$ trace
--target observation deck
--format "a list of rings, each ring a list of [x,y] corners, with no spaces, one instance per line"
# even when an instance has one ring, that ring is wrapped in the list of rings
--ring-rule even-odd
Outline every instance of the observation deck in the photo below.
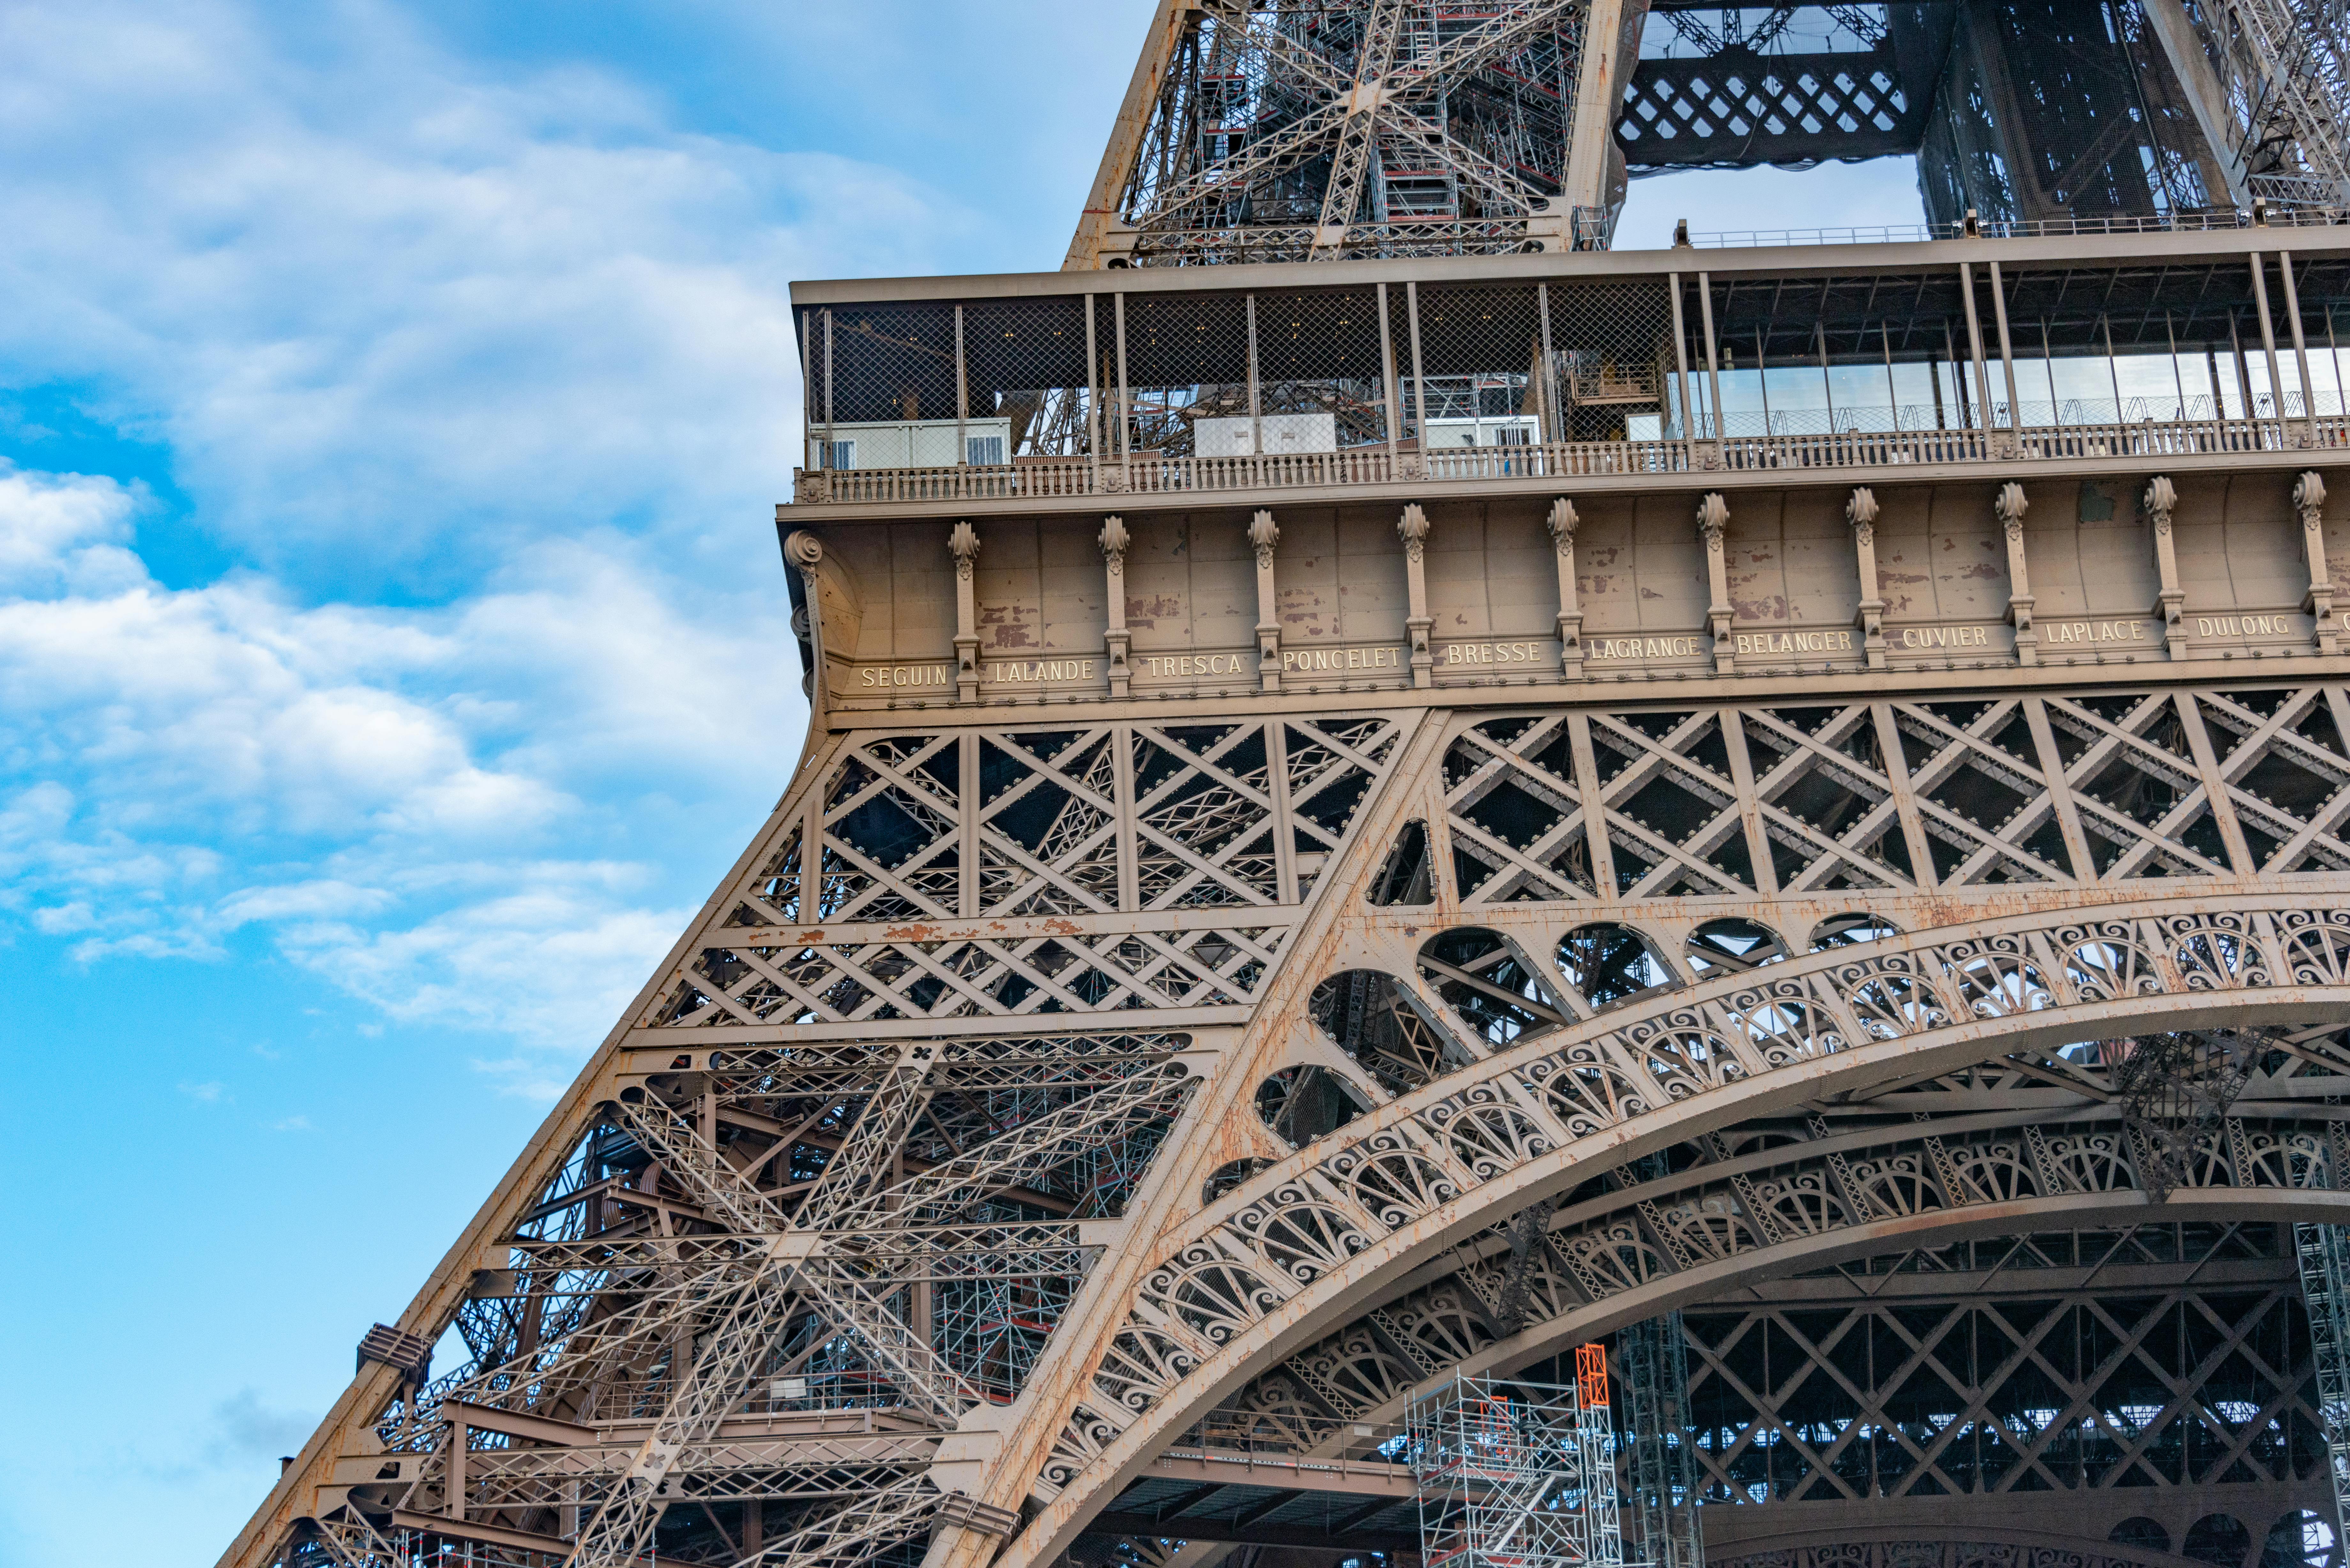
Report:
[[[1712,237],[1659,251],[1344,261],[1306,268],[1279,265],[808,283],[795,286],[808,424],[792,500],[839,520],[1036,511],[1098,498],[1129,511],[1310,496],[1547,494],[1780,485],[1825,470],[1851,483],[1957,475],[2022,479],[2060,462],[2070,473],[2283,468],[2350,443],[2337,318],[2350,292],[2350,229],[2302,216],[2268,224],[2040,223],[1939,236],[1934,230]]]

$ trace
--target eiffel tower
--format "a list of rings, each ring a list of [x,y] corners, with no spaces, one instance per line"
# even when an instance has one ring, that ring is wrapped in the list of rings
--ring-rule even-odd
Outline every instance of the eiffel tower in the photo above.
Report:
[[[1883,242],[1604,252],[1607,160],[1575,161],[1576,113],[1515,121],[1574,212],[1488,211],[1458,164],[1500,158],[1494,94],[1532,59],[1573,82],[1597,8],[1500,0],[1478,7],[1165,8],[1064,271],[796,285],[807,454],[776,524],[811,730],[780,804],[418,1294],[359,1340],[357,1375],[221,1561],[226,1566],[680,1563],[953,1568],[1393,1562],[1419,1548],[1414,1486],[1393,1445],[1414,1396],[1463,1376],[1571,1382],[1577,1345],[1615,1344],[1647,1562],[1770,1568],[2333,1568],[2342,1557],[2293,1227],[2350,1221],[2350,612],[2333,585],[2350,248],[2314,206],[2027,223]],[[1272,103],[1296,126],[1259,183],[1206,178]]]

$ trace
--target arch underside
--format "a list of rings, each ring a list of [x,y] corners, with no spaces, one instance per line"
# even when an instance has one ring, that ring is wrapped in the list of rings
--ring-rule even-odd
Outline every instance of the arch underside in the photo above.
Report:
[[[1158,1448],[1274,1370],[1355,1424],[1453,1365],[1506,1365],[1505,1340],[1532,1356],[1570,1336],[1672,1305],[1661,1276],[1689,1272],[1695,1292],[1772,1267],[1765,1252],[1869,1249],[1871,1226],[1888,1236],[1960,1219],[2029,1226],[2032,1205],[2138,1205],[2176,1180],[2166,1205],[2189,1205],[2217,1176],[2219,1148],[2240,1137],[2222,1204],[2239,1213],[2262,1182],[2248,1113],[2272,1084],[2290,1120],[2297,1078],[2332,1076],[2325,1041],[2345,995],[2283,951],[2324,922],[2306,909],[2131,919],[2022,921],[1952,941],[1905,938],[1783,963],[1544,1033],[1364,1116],[1219,1200],[1148,1275],[1043,1480],[1060,1490],[1029,1530],[1043,1552],[1139,1476]],[[2232,1125],[2210,1130],[2192,1180],[2156,1175],[2084,1043],[2166,1027],[2280,1024],[2292,1043]],[[2324,1211],[2331,1124],[2298,1127],[2316,1163],[2284,1174],[2277,1192]],[[1708,1189],[1642,1188],[1621,1167],[1674,1143]],[[1954,1132],[1892,1148],[1866,1123],[1948,1116]],[[1558,1204],[1533,1256],[1512,1220],[1533,1204]],[[1429,1281],[1430,1259],[1488,1253]],[[1556,1330],[1496,1332],[1538,1312]]]
[[[2350,856],[2328,743],[2293,736],[2332,696],[2228,707],[2260,732],[2187,771],[2171,700],[2140,693],[2079,710],[2073,761],[2027,767],[2013,702],[1685,713],[1085,725],[845,740],[790,800],[596,1076],[558,1159],[463,1262],[449,1314],[474,1359],[354,1421],[391,1456],[312,1496],[404,1519],[448,1510],[555,1548],[587,1532],[730,1334],[763,1349],[738,1367],[732,1414],[682,1444],[651,1495],[664,1558],[730,1563],[830,1515],[865,1532],[824,1562],[910,1557],[961,1530],[1012,1568],[1135,1535],[1126,1498],[1201,1422],[1250,1422],[1260,1449],[1352,1459],[1413,1389],[1461,1368],[1513,1372],[1629,1322],[1984,1238],[2267,1225],[2334,1214],[2346,1151],[2323,1103],[2350,1072]],[[2272,1029],[2222,1117],[2166,1152],[2129,1114],[2104,1044],[2171,1029]],[[1260,1085],[1310,1069],[1342,1120],[1268,1125]],[[1605,975],[1567,939],[1606,926],[1648,957]],[[453,1480],[450,1408],[485,1411]],[[2285,755],[2324,786],[2322,805],[2261,759]],[[1384,874],[1414,822],[1429,865]],[[1831,774],[1848,805],[1823,806],[1811,781]],[[1766,931],[1762,947],[1720,940],[1739,920]],[[1986,818],[1993,784],[2023,798]]]

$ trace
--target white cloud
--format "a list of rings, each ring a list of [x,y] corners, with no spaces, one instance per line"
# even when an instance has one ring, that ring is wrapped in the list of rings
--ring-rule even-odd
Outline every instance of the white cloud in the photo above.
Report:
[[[929,270],[949,262],[979,221],[916,178],[823,151],[775,151],[679,129],[653,98],[616,77],[574,67],[495,76],[439,50],[381,0],[348,0],[299,33],[234,0],[0,4],[0,169],[12,200],[0,236],[0,358],[8,383],[61,386],[92,419],[168,451],[180,511],[117,479],[0,467],[0,926],[68,942],[77,960],[218,960],[257,937],[399,1018],[475,1026],[559,1055],[597,1040],[703,889],[670,887],[679,840],[646,836],[649,815],[684,832],[700,808],[738,833],[782,780],[804,719],[766,506],[787,488],[798,393],[786,278]],[[170,581],[174,535],[206,532],[244,565],[206,581]]]
[[[358,2],[333,8],[338,52],[298,60],[243,5],[200,0],[162,11],[126,0],[93,0],[70,9],[0,8],[11,85],[0,93],[0,169],[10,189],[10,223],[0,226],[1,353],[36,374],[103,379],[102,415],[167,442],[209,525],[310,586],[387,573],[444,587],[490,565],[519,540],[614,522],[693,540],[738,519],[747,541],[757,506],[786,490],[799,386],[785,283],[793,275],[924,270],[948,255],[978,222],[953,201],[891,170],[820,152],[780,152],[674,129],[636,88],[577,67],[494,82],[431,48],[390,9]]]
[[[662,895],[659,866],[576,852],[624,828],[634,791],[725,793],[744,776],[773,787],[803,719],[778,604],[764,624],[705,626],[665,603],[633,561],[570,545],[516,562],[508,587],[442,608],[300,607],[256,578],[171,590],[137,567],[88,592],[64,568],[117,524],[120,493],[71,525],[53,524],[52,497],[109,493],[57,476],[0,471],[0,535],[47,540],[47,556],[25,548],[23,578],[49,591],[0,596],[0,746],[18,784],[0,803],[0,898],[42,935],[76,938],[74,958],[219,959],[235,932],[261,929],[288,956],[399,1019],[484,1028],[566,1061],[599,1040],[691,909]],[[512,1075],[536,1092],[561,1075],[537,1065]],[[775,679],[743,680],[764,662]]]

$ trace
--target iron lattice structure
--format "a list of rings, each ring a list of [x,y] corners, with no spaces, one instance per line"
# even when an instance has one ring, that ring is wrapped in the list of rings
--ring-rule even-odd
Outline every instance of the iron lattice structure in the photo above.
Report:
[[[1605,248],[1630,173],[1915,155],[1929,218],[1952,234],[1969,225],[2239,223],[2254,204],[2337,211],[2350,204],[2350,148],[2339,128],[2350,106],[2350,24],[2333,0],[2012,0],[1914,5],[1804,4],[1747,9],[1664,0],[1502,0],[1474,5],[1394,0],[1161,2],[1068,258],[1070,267],[1217,265]]]
[[[2295,1227],[2294,1241],[2303,1291],[2309,1315],[2320,1412],[2336,1521],[2350,1521],[2350,1232],[2338,1225],[2305,1224]]]
[[[1499,5],[1437,5],[1385,0],[1187,5],[1162,3],[1071,258],[1074,265],[1165,265],[1507,253],[1565,244],[1570,234],[1568,189],[1575,136],[1598,153],[1606,122],[1575,123],[1588,0],[1510,0]]]
[[[2106,242],[1969,241],[1877,260],[1847,248],[1685,275],[1681,258],[1410,258],[1309,287],[1290,273],[878,285],[803,290],[814,462],[780,523],[812,731],[778,806],[415,1300],[360,1341],[360,1371],[224,1563],[760,1563],[774,1568],[1200,1568],[1244,1548],[1417,1552],[1421,1480],[1396,1459],[1417,1398],[1458,1381],[1569,1383],[1561,1356],[1613,1339],[1622,1468],[1658,1563],[1721,1563],[2033,1568],[2051,1553],[2165,1568],[2314,1532],[2330,1503],[2322,1353],[2335,1320],[2304,1311],[2291,1232],[2350,1212],[2350,637],[2329,565],[2348,532],[2326,476],[2350,433],[2317,397],[2350,265],[2322,228]],[[1865,355],[1885,372],[1883,418],[1744,425],[1722,390],[1749,342],[1770,370]],[[2214,389],[2136,418],[2120,367],[2184,340]],[[2054,383],[2067,354],[2108,372],[2112,417],[2076,421]],[[1586,1420],[1581,1485],[1617,1484]],[[2038,338],[2048,419],[2025,397]]]
[[[1627,1420],[1624,1436],[1626,1488],[1634,1515],[1638,1561],[1653,1568],[1702,1568],[1706,1561],[1700,1511],[1704,1493],[1698,1469],[1696,1428],[1690,1415],[1686,1325],[1677,1309],[1626,1326],[1617,1334],[1614,1346]],[[1670,1176],[1670,1159],[1659,1154],[1641,1162],[1640,1175],[1652,1179]]]
[[[1404,1449],[1417,1490],[1421,1561],[1430,1568],[1619,1568],[1624,1562],[1604,1348],[1595,1345],[1582,1348],[1578,1378],[1572,1384],[1539,1385],[1461,1377],[1414,1399],[1406,1425]]]

